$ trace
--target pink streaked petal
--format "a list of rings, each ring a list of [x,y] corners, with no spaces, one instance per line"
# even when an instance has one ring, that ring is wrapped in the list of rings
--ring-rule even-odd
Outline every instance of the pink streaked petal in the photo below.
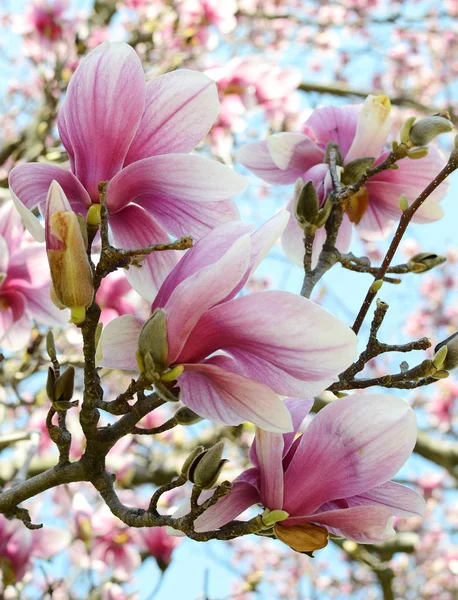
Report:
[[[258,428],[256,430],[256,455],[260,472],[260,495],[264,506],[272,510],[277,509],[282,509],[283,503],[283,470],[282,459],[284,447],[283,434],[268,432]]]
[[[305,251],[304,242],[304,230],[299,226],[295,216],[291,214],[287,225],[281,237],[281,243],[284,251],[289,260],[298,266],[303,268],[303,264]],[[317,253],[315,252],[311,255],[315,258],[317,257]],[[286,208],[291,209],[291,202]],[[320,230],[317,230],[316,235],[320,233]]]
[[[288,132],[283,132],[268,137],[266,141],[269,153],[273,161],[278,168],[282,170],[293,170],[300,169],[303,173],[318,163],[322,163],[323,153],[322,149],[317,146],[314,141],[304,134]]]
[[[38,558],[49,559],[69,546],[72,540],[72,534],[68,530],[49,527],[44,530],[36,530],[32,532],[33,540],[33,555]]]
[[[286,210],[280,210],[275,216],[271,218],[251,235],[252,253],[252,260],[250,266],[250,275],[254,272],[282,234],[287,226],[290,216],[289,212]]]
[[[9,280],[14,280],[16,286],[22,289],[22,287],[34,288],[43,286],[50,283],[50,272],[45,248],[42,244],[32,243],[21,249],[13,255],[11,259],[8,277]]]
[[[215,530],[228,523],[234,519],[251,506],[260,502],[259,494],[255,488],[248,483],[242,482],[234,482],[230,495],[223,498],[197,518],[193,525],[196,532],[203,532]]]
[[[346,164],[356,159],[367,157],[372,157],[377,158],[384,148],[391,128],[391,108],[389,100],[386,96],[377,96],[369,95],[359,110],[355,135],[350,148],[344,157]]]
[[[328,501],[358,495],[389,480],[403,466],[415,446],[417,430],[415,413],[406,402],[394,396],[380,395],[355,395],[336,400],[318,413],[302,436],[285,475],[285,494],[284,509],[292,515],[311,513]],[[307,465],[307,476],[304,478],[304,465]]]
[[[18,308],[17,303],[15,307],[10,307],[5,310],[0,311],[0,347],[4,350],[11,352],[14,352],[25,349],[31,335],[30,320],[28,316],[24,314],[14,321],[14,314]]]
[[[234,202],[230,199],[213,202],[179,201],[170,198],[167,204],[157,202],[157,196],[142,196],[139,201],[143,207],[153,215],[157,220],[172,236],[179,237],[189,235],[195,240],[199,240],[220,224],[240,220],[240,214]]]
[[[312,158],[318,163],[322,163],[324,153],[320,150],[320,156],[315,145],[307,136],[303,136],[303,142],[298,146],[296,151],[292,156],[288,169],[283,169],[279,168],[273,159],[266,141],[254,142],[241,147],[236,153],[236,159],[248,169],[264,181],[271,184],[277,185],[285,185],[294,183],[299,177],[303,177],[305,171],[311,167],[313,163]],[[272,148],[272,142],[270,144]]]
[[[373,201],[369,205],[361,220],[356,227],[357,231],[361,238],[367,241],[377,241],[385,238],[392,229],[395,222],[392,209],[386,207],[386,205],[380,202],[377,202],[377,197],[373,197]],[[398,205],[398,213],[397,217],[399,218],[400,214],[400,210]]]
[[[144,108],[146,89],[144,75],[140,60],[135,52],[129,45],[122,42],[105,42],[90,52],[82,62],[70,80],[65,102],[59,113],[58,125],[63,143],[71,156],[75,175],[85,187],[94,203],[98,201],[98,183],[111,179],[122,167],[130,145],[138,128]]]
[[[77,178],[69,171],[54,165],[37,163],[28,163],[14,168],[9,175],[9,184],[13,192],[26,207],[30,209],[37,205],[43,205],[46,199],[50,185],[53,180],[57,181],[62,188],[72,208],[76,212],[81,212],[91,205],[91,200],[86,190]]]
[[[354,106],[336,107],[325,107],[314,110],[306,122],[306,128],[313,131],[315,142],[325,148],[329,141],[337,143],[341,152],[342,156],[346,155],[353,141],[356,132],[358,116],[361,105],[352,105]]]
[[[241,222],[230,222],[230,223],[218,226],[209,232],[203,239],[198,241],[190,250],[186,252],[177,265],[163,283],[153,303],[152,310],[159,307],[164,307],[174,289],[183,281],[196,273],[203,268],[212,264],[221,258],[232,246],[236,241],[251,231],[252,226]]]
[[[31,318],[35,319],[38,324],[52,326],[61,325],[69,321],[70,313],[68,310],[59,310],[50,299],[50,287],[49,284],[40,288],[22,287],[21,291],[27,300],[27,312]]]
[[[7,242],[4,237],[0,235],[0,287],[3,282],[4,277],[5,277],[8,270],[9,260],[9,251]]]
[[[144,323],[142,320],[132,315],[124,315],[113,320],[104,327],[98,344],[96,357],[98,366],[111,369],[131,370],[138,371],[136,359],[136,352],[138,348],[138,338]]]
[[[141,205],[143,195],[151,211],[152,202],[162,205],[164,211],[170,202],[184,205],[189,201],[197,203],[219,201],[226,200],[242,192],[245,188],[247,183],[244,177],[220,163],[200,156],[188,154],[169,154],[147,158],[136,162],[124,169],[110,181],[107,194],[107,205],[111,213],[118,212],[130,202],[134,201]]]
[[[187,342],[181,357],[182,362],[201,360],[218,349],[228,352],[241,364],[246,375],[269,386],[279,394],[306,397],[318,394],[337,378],[338,374],[351,363],[356,354],[356,337],[349,327],[322,308],[310,301],[290,293],[278,291],[268,291],[238,298],[214,307],[203,316]]]
[[[237,240],[221,258],[196,272],[182,282],[173,290],[164,307],[167,317],[167,335],[169,350],[169,365],[178,362],[186,362],[181,359],[180,354],[187,339],[201,316],[213,306],[227,297],[238,284],[245,275],[249,266],[251,245],[249,236],[245,235]]]
[[[151,245],[170,242],[170,238],[158,223],[143,209],[135,205],[128,205],[121,212],[109,215],[109,226],[114,245],[119,248],[126,249],[142,248]],[[167,276],[178,262],[177,251],[162,251],[160,252],[153,252],[142,259],[141,268],[131,266],[125,273],[130,284],[142,297],[151,302],[155,297],[159,288]]]
[[[394,536],[395,532],[392,525],[393,521],[392,513],[389,509],[379,506],[360,506],[351,508],[329,511],[308,516],[301,521],[300,518],[293,520],[297,522],[310,522],[326,526],[330,531],[330,533],[365,544],[379,543]],[[295,524],[289,518],[284,524]]]
[[[187,153],[194,149],[197,145],[207,134],[217,117],[218,113],[218,96],[215,83],[205,75],[196,71],[184,69],[172,72],[156,77],[147,83],[145,108],[139,128],[127,155],[125,165],[150,156],[173,153]]]
[[[367,492],[354,496],[345,498],[350,507],[364,505],[378,505],[389,509],[394,516],[403,517],[408,517],[423,516],[425,509],[425,501],[420,494],[409,488],[391,481],[373,488]]]
[[[247,421],[269,431],[282,432],[291,430],[291,419],[289,413],[277,395],[267,386],[220,367],[215,359],[211,359],[205,363],[199,364],[184,364],[184,371],[177,381],[181,391],[180,398],[184,404],[201,416],[215,422],[230,425],[237,425]]]

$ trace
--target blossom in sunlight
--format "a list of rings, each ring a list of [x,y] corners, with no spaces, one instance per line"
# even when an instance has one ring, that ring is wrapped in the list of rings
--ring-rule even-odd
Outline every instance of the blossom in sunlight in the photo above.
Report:
[[[405,463],[414,448],[417,432],[415,413],[405,401],[394,396],[354,394],[334,401],[319,412],[300,436],[295,438],[303,420],[313,405],[313,400],[286,399],[285,403],[292,416],[295,431],[284,435],[257,429],[250,456],[253,467],[244,472],[234,481],[231,493],[197,519],[195,526],[196,531],[214,530],[234,519],[250,506],[261,503],[266,509],[285,511],[285,519],[274,526],[276,536],[297,551],[308,552],[324,547],[330,534],[364,543],[378,543],[391,537],[395,533],[392,526],[394,516],[405,517],[423,515],[425,502],[421,496],[409,488],[389,481]]]
[[[63,32],[64,25],[66,22],[65,13],[68,8],[68,2],[65,0],[35,0],[30,5],[26,18],[27,25],[31,34],[37,34],[41,41],[49,43],[61,39]]]
[[[202,417],[232,426],[248,420],[263,428],[275,431],[291,430],[291,417],[278,395],[314,396],[324,390],[353,359],[356,353],[356,337],[349,327],[322,308],[307,299],[287,292],[270,291],[235,297],[284,229],[290,216],[283,210],[250,236],[251,226],[238,222],[222,225],[216,228],[189,250],[163,283],[152,306],[152,316],[146,324],[134,316],[127,315],[114,320],[103,330],[98,349],[99,364],[104,367],[137,370],[136,353],[138,348],[140,363],[154,363],[157,379],[179,386],[182,402]]]
[[[43,246],[34,242],[24,232],[20,217],[11,201],[1,205],[0,212],[0,347],[5,350],[14,351],[19,350],[27,344],[30,336],[30,322],[33,318],[41,325],[55,326],[65,322],[65,316],[63,317],[50,300],[50,280],[45,251]]]
[[[188,153],[206,136],[217,115],[218,102],[215,84],[206,75],[190,70],[180,70],[156,77],[146,83],[140,60],[129,44],[105,42],[90,52],[80,65],[71,79],[65,99],[58,116],[59,133],[70,159],[70,171],[49,164],[35,163],[21,165],[11,170],[9,182],[17,207],[31,231],[40,242],[44,239],[41,224],[28,210],[37,205],[43,207],[52,179],[60,184],[75,212],[85,214],[90,206],[99,203],[99,183],[109,180],[106,199],[109,216],[110,235],[114,245],[128,249],[169,241],[169,236],[190,235],[197,240],[217,224],[238,218],[238,211],[230,198],[245,189],[245,178],[220,163]],[[177,258],[173,252],[156,252],[145,258],[141,269],[131,268],[126,275],[134,289],[151,301],[163,280],[176,263]]]
[[[271,136],[266,141],[255,142],[242,147],[237,154],[238,160],[267,183],[284,185],[294,183],[300,178],[306,183],[311,180],[317,191],[319,200],[322,204],[332,188],[329,166],[325,161],[325,150],[328,143],[333,142],[338,145],[343,161],[343,168],[338,166],[344,184],[354,183],[358,177],[358,159],[373,158],[377,164],[383,161],[389,153],[384,150],[391,127],[390,102],[386,96],[368,96],[364,104],[341,107],[326,107],[315,110],[306,122],[302,133],[281,133]],[[336,246],[343,252],[348,251],[351,239],[352,223],[364,240],[373,241],[385,238],[401,215],[398,198],[404,193],[410,204],[445,165],[439,150],[431,146],[427,156],[419,160],[403,159],[399,161],[397,170],[386,170],[371,178],[348,202]],[[285,252],[292,261],[302,267],[304,252],[303,232],[292,215],[282,239]],[[446,193],[447,183],[440,185],[413,216],[413,222],[426,223],[442,218],[443,212],[438,202]],[[315,263],[325,239],[324,227],[316,231],[313,254]],[[292,206],[294,199],[288,205],[288,211]]]

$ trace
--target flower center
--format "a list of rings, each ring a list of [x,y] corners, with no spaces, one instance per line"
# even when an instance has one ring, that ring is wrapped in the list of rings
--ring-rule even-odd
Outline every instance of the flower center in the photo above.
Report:
[[[6,299],[6,298],[0,296],[0,311],[6,311],[9,307],[9,305]]]
[[[363,186],[360,190],[350,197],[347,203],[346,210],[349,217],[350,221],[356,225],[360,222],[366,211],[368,207],[369,203],[369,195],[367,189]]]

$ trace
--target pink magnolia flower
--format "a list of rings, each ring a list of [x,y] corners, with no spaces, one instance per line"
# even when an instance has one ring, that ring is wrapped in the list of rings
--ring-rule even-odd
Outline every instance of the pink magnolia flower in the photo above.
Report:
[[[101,322],[105,325],[114,318],[126,314],[134,314],[138,308],[133,298],[130,297],[133,292],[129,283],[121,272],[117,271],[103,279],[96,295],[96,301],[102,310],[100,318]]]
[[[242,191],[245,186],[244,178],[221,164],[189,153],[206,135],[217,116],[218,104],[215,84],[203,74],[188,70],[175,71],[155,78],[146,84],[140,59],[128,44],[105,42],[90,52],[80,65],[70,81],[65,101],[58,114],[59,133],[70,158],[71,172],[53,165],[33,163],[18,166],[11,171],[9,182],[18,209],[39,241],[43,240],[41,225],[28,209],[44,203],[49,186],[54,179],[60,184],[75,211],[84,214],[91,205],[99,203],[99,182],[110,180],[106,198],[111,236],[114,244],[126,249],[169,241],[168,233],[177,237],[188,234],[197,240],[217,224],[238,218],[238,212],[230,197]],[[173,252],[152,253],[144,260],[142,269],[129,269],[127,277],[133,287],[150,301],[177,259]]]
[[[323,203],[331,189],[331,181],[328,164],[324,162],[326,145],[331,141],[338,144],[345,166],[357,159],[373,157],[376,164],[383,161],[389,153],[384,150],[391,127],[390,102],[386,96],[368,96],[364,104],[342,107],[326,107],[315,110],[306,122],[302,133],[281,133],[271,136],[265,141],[251,143],[239,149],[237,157],[240,162],[267,183],[284,185],[294,183],[300,178],[305,182],[312,181],[318,193],[319,199]],[[430,147],[428,156],[419,160],[404,159],[398,162],[399,170],[385,170],[369,180],[365,185],[350,201],[339,232],[337,246],[343,253],[349,250],[353,222],[359,234],[365,240],[372,241],[384,238],[392,228],[393,223],[400,218],[399,197],[405,193],[410,204],[444,166],[442,157],[437,149]],[[302,267],[304,254],[303,231],[292,214],[282,239],[283,247],[289,258]],[[425,223],[442,218],[443,212],[438,202],[445,194],[448,185],[441,185],[414,215],[413,222]],[[325,239],[325,232],[323,228],[317,230],[314,247],[315,262]],[[286,208],[290,211],[293,199]]]
[[[50,527],[32,531],[28,529],[18,520],[10,521],[0,514],[0,560],[4,584],[9,585],[21,581],[27,571],[32,569],[32,558],[50,558],[68,546],[70,542],[70,533],[64,530]]]
[[[156,527],[152,528],[147,528],[140,530],[140,544],[149,554],[155,558],[160,570],[165,571],[170,564],[173,551],[180,542],[180,538],[169,535],[166,531],[166,527]]]
[[[67,0],[35,0],[30,6],[27,17],[28,25],[30,29],[30,33],[38,34],[40,40],[47,43],[54,42],[62,37],[63,30],[66,20],[64,15],[69,6]]]
[[[403,465],[415,446],[417,430],[415,412],[402,400],[394,396],[357,394],[334,401],[319,412],[300,436],[294,439],[302,421],[313,405],[313,400],[306,401],[290,398],[285,401],[293,420],[294,432],[283,435],[257,429],[250,456],[254,467],[244,472],[234,481],[232,492],[198,518],[195,523],[195,531],[209,531],[226,524],[254,504],[261,504],[267,509],[287,511],[288,517],[274,527],[277,536],[299,551],[310,551],[326,546],[328,533],[363,543],[377,543],[395,535],[392,526],[393,516],[415,516],[423,514],[424,500],[414,491],[404,486],[389,481]]]
[[[0,207],[0,345],[4,350],[15,351],[21,349],[27,344],[30,336],[30,323],[33,318],[41,325],[55,326],[61,324],[65,321],[60,312],[50,300],[50,277],[45,248],[25,237],[20,217],[10,201]]]
[[[250,226],[237,221],[216,228],[189,250],[163,283],[152,305],[152,320],[165,317],[166,327],[166,345],[163,369],[160,375],[166,382],[176,378],[182,402],[203,417],[229,425],[250,421],[261,427],[275,431],[288,431],[291,427],[290,414],[276,394],[303,396],[315,395],[323,391],[352,360],[356,352],[356,337],[349,327],[314,303],[296,295],[279,291],[270,291],[235,297],[286,226],[289,215],[284,210],[250,236]],[[127,315],[111,321],[103,331],[98,350],[99,364],[104,367],[137,370],[136,355],[143,322],[135,317]],[[152,349],[156,357],[163,352]]]

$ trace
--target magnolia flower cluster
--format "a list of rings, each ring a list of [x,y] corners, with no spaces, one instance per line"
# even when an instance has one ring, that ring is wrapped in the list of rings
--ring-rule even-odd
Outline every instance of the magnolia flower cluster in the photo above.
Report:
[[[309,552],[326,545],[329,533],[368,543],[380,541],[392,535],[392,515],[409,516],[423,513],[423,500],[409,489],[389,482],[411,453],[416,437],[416,415],[403,400],[390,396],[355,396],[337,400],[315,417],[301,436],[294,438],[312,405],[311,398],[323,392],[356,357],[357,338],[350,328],[326,310],[305,298],[279,290],[240,295],[245,283],[281,235],[288,255],[301,264],[303,255],[303,232],[289,211],[281,211],[256,231],[240,221],[232,197],[244,189],[245,179],[222,164],[189,153],[205,137],[218,114],[216,83],[198,72],[182,70],[160,76],[146,83],[139,58],[126,43],[104,43],[88,54],[72,78],[58,118],[59,133],[70,158],[70,170],[44,164],[22,164],[11,171],[10,184],[16,205],[33,234],[45,241],[51,269],[53,299],[58,306],[71,308],[73,322],[82,323],[94,296],[91,267],[86,254],[84,216],[97,217],[100,209],[100,182],[106,182],[106,202],[111,241],[117,248],[132,249],[170,240],[170,236],[191,235],[197,243],[180,259],[172,252],[151,252],[140,269],[131,268],[126,274],[131,284],[151,305],[151,316],[146,323],[131,313],[112,320],[103,331],[96,354],[101,367],[140,371],[167,399],[180,401],[201,417],[232,426],[248,421],[258,426],[250,457],[254,466],[236,480],[231,493],[196,520],[197,532],[219,527],[256,503],[276,513],[275,535],[296,550]],[[312,181],[322,204],[327,198],[331,181],[326,150],[329,141],[337,144],[341,157],[339,168],[343,183],[351,183],[360,160],[383,161],[390,127],[390,105],[387,97],[369,97],[362,107],[317,109],[305,124],[303,133],[282,133],[240,149],[238,159],[267,182],[278,184]],[[371,180],[349,201],[337,246],[348,249],[352,222],[365,239],[383,237],[400,214],[398,199],[402,192],[411,198],[436,174],[442,163],[435,150],[419,161],[401,160],[398,170],[386,170]],[[439,219],[441,190],[416,213],[421,221]],[[38,205],[45,216],[45,231],[30,210]],[[324,237],[316,235],[316,253]]]

